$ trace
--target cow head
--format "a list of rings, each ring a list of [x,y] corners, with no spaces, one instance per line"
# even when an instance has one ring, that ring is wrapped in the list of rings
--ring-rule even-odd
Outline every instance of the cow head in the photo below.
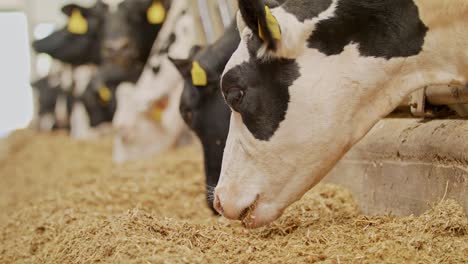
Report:
[[[61,63],[54,61],[52,68],[48,75],[30,84],[33,89],[35,108],[35,116],[34,125],[37,125],[38,129],[42,131],[49,131],[53,129],[69,129],[70,116],[74,99],[71,90],[73,84],[71,67],[66,66]]]
[[[36,81],[31,84],[34,94],[36,110],[36,122],[37,128],[41,131],[49,131],[53,129],[55,125],[55,113],[54,115],[57,100],[61,92],[60,85],[57,83],[54,84],[50,76],[46,76]]]
[[[182,116],[185,122],[196,134],[200,140],[203,148],[206,180],[206,196],[209,207],[214,211],[213,204],[213,192],[218,182],[221,166],[222,158],[229,126],[230,109],[225,103],[220,91],[220,78],[225,66],[227,62],[239,43],[239,36],[234,23],[217,42],[201,50],[197,45],[192,50],[189,59],[171,59],[184,79],[184,87],[181,98],[179,109]],[[197,80],[197,74],[202,76],[199,76],[200,80]]]
[[[100,61],[100,44],[104,18],[107,6],[99,0],[93,7],[89,8],[84,7],[74,4],[67,5],[62,8],[62,12],[68,16],[68,21],[67,26],[40,40],[33,41],[33,48],[39,53],[45,53],[60,61],[74,65],[78,65],[90,63],[98,64]]]
[[[86,109],[89,114],[90,126],[92,127],[96,127],[103,123],[112,121],[114,114],[116,110],[117,103],[116,92],[116,85],[110,82],[107,82],[98,75],[93,77],[90,81],[86,88],[82,96],[83,102]]]
[[[168,59],[168,54],[178,56],[187,57],[190,49],[196,39],[195,33],[192,29],[193,21],[193,16],[183,11],[175,15],[176,22],[166,39],[160,39],[165,43],[160,44],[158,40],[141,76],[136,85],[126,83],[119,86],[117,94],[118,108],[113,123],[116,133],[116,139],[114,147],[114,160],[118,162],[146,157],[160,153],[177,144],[184,129],[183,122],[178,111],[178,107],[183,84],[180,74]]]
[[[171,1],[167,0],[126,0],[110,7],[110,11],[106,14],[101,51],[102,61],[101,71],[113,78],[122,81],[136,81],[150,53],[153,44],[165,20]]]
[[[227,218],[242,220],[247,227],[258,227],[269,223],[278,218],[287,206],[301,198],[304,193],[319,182],[348,150],[381,118],[395,108],[408,92],[421,87],[413,68],[406,67],[404,63],[407,58],[417,57],[421,51],[427,29],[418,17],[418,9],[412,1],[381,1],[372,5],[362,4],[358,1],[322,0],[313,1],[291,0],[279,6],[269,0],[269,8],[263,1],[240,0],[237,21],[241,39],[240,44],[225,68],[221,83],[224,98],[233,111],[223,161],[219,183],[215,191],[215,208]],[[391,92],[393,87],[404,85],[407,92]]]
[[[88,139],[99,135],[98,128],[106,123],[110,123],[112,120],[116,109],[117,101],[115,93],[116,85],[111,82],[104,82],[105,78],[99,74],[95,68],[91,66],[81,66],[74,70],[74,102],[71,117],[71,136],[78,139]]]

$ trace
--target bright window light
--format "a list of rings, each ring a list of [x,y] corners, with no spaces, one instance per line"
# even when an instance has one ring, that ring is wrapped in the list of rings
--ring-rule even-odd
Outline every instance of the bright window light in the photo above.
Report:
[[[27,20],[25,14],[20,12],[0,12],[0,32],[2,32],[2,37],[0,43],[0,135],[4,135],[13,130],[26,127],[30,122],[33,116],[32,90],[29,83],[30,77],[30,53],[28,35]]]

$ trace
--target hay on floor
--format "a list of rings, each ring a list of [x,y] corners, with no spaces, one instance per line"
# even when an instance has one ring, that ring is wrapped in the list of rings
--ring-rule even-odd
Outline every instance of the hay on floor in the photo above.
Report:
[[[304,198],[287,210],[284,216],[270,226],[255,230],[246,230],[237,222],[231,222],[212,216],[205,206],[202,165],[199,147],[189,147],[144,161],[117,166],[111,163],[111,140],[84,143],[71,140],[62,133],[44,134],[22,131],[7,139],[9,154],[0,163],[0,263],[259,263],[466,263],[468,259],[468,220],[461,207],[453,200],[444,200],[419,217],[365,216],[361,214],[351,194],[345,189],[330,185],[320,185],[308,193]]]

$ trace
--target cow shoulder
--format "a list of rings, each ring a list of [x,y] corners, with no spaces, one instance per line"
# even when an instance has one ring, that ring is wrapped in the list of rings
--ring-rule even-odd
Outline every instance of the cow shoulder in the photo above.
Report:
[[[386,0],[382,1],[360,0],[340,0],[336,6],[335,14],[330,18],[325,20],[319,21],[314,31],[308,39],[308,47],[318,50],[327,55],[336,55],[341,53],[347,45],[354,43],[358,44],[360,55],[365,56],[381,57],[388,59],[398,57],[407,57],[419,54],[421,51],[424,43],[424,39],[428,29],[424,24],[420,18],[418,8],[412,0]]]
[[[304,0],[298,0],[296,1],[288,1],[282,6],[285,11],[289,13],[294,15],[300,22],[305,22],[303,21],[317,17],[321,13],[329,8],[332,3],[332,0],[318,0],[314,1]]]

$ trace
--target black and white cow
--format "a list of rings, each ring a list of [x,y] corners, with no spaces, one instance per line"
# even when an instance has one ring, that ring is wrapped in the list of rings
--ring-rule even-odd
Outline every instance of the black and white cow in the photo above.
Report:
[[[70,91],[61,86],[67,84],[61,81],[61,72],[56,72],[40,79],[31,84],[33,90],[35,101],[35,106],[36,110],[34,124],[39,131],[49,131],[57,129],[69,129],[69,117],[72,111],[73,97]]]
[[[219,177],[224,149],[228,132],[230,116],[231,111],[225,102],[221,94],[220,85],[220,78],[226,64],[238,45],[240,40],[235,23],[233,23],[219,40],[213,44],[201,50],[195,47],[189,59],[171,59],[183,77],[185,82],[180,102],[180,112],[185,122],[196,134],[200,140],[203,148],[206,183],[206,196],[209,207],[215,212],[213,205],[213,191],[217,184]],[[194,84],[191,72],[196,61],[206,73],[207,79],[206,84],[200,85]]]
[[[242,220],[245,225],[252,228],[262,226],[276,220],[285,209],[321,180],[350,148],[355,144],[382,118],[388,114],[410,93],[427,85],[468,83],[468,1],[462,0],[290,0],[277,7],[265,8],[263,0],[239,0],[238,26],[242,41],[227,65],[222,78],[222,91],[227,102],[233,111],[219,182],[215,192],[215,208],[227,218]]]
[[[93,7],[89,8],[84,7],[74,4],[67,5],[62,8],[62,12],[67,15],[70,21],[72,16],[76,19],[85,19],[81,22],[85,24],[86,30],[79,32],[75,32],[69,29],[68,25],[61,29],[42,39],[33,42],[33,47],[37,53],[45,53],[58,60],[73,65],[79,65],[91,63],[96,64],[100,63],[100,52],[102,31],[104,22],[104,13],[107,12],[107,6],[99,0]]]
[[[110,82],[104,82],[106,78],[98,73],[96,68],[91,66],[87,67],[81,66],[74,71],[74,95],[73,108],[71,114],[71,126],[70,133],[73,138],[78,139],[90,139],[98,137],[109,132],[111,123],[117,106],[116,91],[117,84]]]
[[[105,21],[102,33],[102,44],[100,49],[102,61],[100,68],[101,75],[108,77],[107,81],[118,82],[122,82],[126,81],[133,82],[137,81],[150,54],[152,46],[165,21],[167,14],[170,10],[171,0],[126,0],[124,1],[107,1],[109,5],[109,11],[105,13]],[[156,17],[153,17],[154,12],[156,12]]]
[[[187,58],[191,49],[195,44],[197,38],[196,33],[193,29],[194,17],[189,11],[190,2],[183,0],[174,0],[163,28],[154,45],[152,53],[137,84],[125,83],[120,84],[117,90],[118,107],[113,122],[116,133],[113,154],[114,161],[119,162],[144,158],[161,153],[173,147],[178,146],[186,133],[187,129],[179,113],[178,108],[183,87],[183,82],[182,78],[177,70],[168,58],[168,54],[178,58]]]
[[[53,124],[52,128],[65,129],[72,129],[70,122],[71,117],[75,103],[80,100],[76,96],[89,82],[92,74],[96,73],[94,64],[100,63],[101,53],[100,55],[101,38],[104,21],[104,13],[107,12],[107,6],[102,1],[98,1],[93,7],[89,8],[84,7],[74,4],[67,5],[62,8],[62,12],[69,16],[67,26],[53,33],[47,37],[33,42],[33,48],[39,53],[45,53],[60,61],[54,61],[54,65],[60,65],[59,73],[52,72],[46,77],[32,84],[38,96],[38,120],[41,130],[48,130],[47,127]],[[50,109],[53,104],[54,112],[44,113],[44,109]],[[79,28],[70,25],[80,23]]]

